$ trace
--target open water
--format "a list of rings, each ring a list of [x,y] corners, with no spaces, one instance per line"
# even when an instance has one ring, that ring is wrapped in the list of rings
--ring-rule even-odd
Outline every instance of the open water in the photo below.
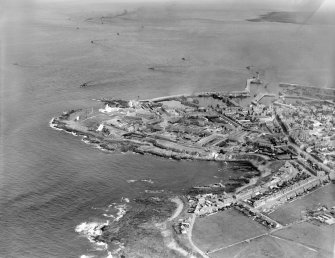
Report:
[[[106,214],[107,207],[115,202],[115,206],[125,204],[131,206],[131,199],[145,194],[145,190],[168,190],[173,192],[205,180],[209,173],[216,173],[218,165],[211,163],[182,161],[178,162],[155,157],[130,154],[113,154],[107,153],[86,144],[77,137],[50,128],[48,123],[51,118],[64,110],[71,109],[71,95],[86,99],[90,97],[86,91],[76,87],[75,89],[55,83],[55,87],[51,88],[41,85],[31,92],[24,89],[17,91],[8,89],[7,94],[11,95],[6,99],[6,93],[2,95],[1,102],[4,108],[4,116],[2,126],[0,197],[0,257],[79,257],[97,247],[75,231],[76,227],[85,222],[106,222],[108,215],[117,215],[118,209]],[[83,102],[75,105],[84,107],[87,103]],[[42,98],[38,97],[39,93],[45,96]],[[128,198],[130,203],[121,198]],[[66,105],[64,99],[69,100]]]
[[[2,46],[2,63],[3,75],[1,83],[1,140],[0,207],[0,257],[78,257],[93,254],[97,257],[108,257],[105,248],[89,242],[83,234],[95,223],[104,223],[108,220],[117,222],[117,217],[122,215],[125,210],[130,209],[133,198],[145,195],[148,191],[157,191],[157,195],[163,190],[177,193],[181,189],[200,183],[209,175],[217,173],[217,164],[211,163],[167,160],[155,157],[130,154],[112,154],[104,152],[84,143],[80,138],[50,128],[48,123],[53,117],[68,109],[89,107],[95,103],[91,99],[99,97],[115,95],[125,98],[132,98],[140,94],[148,97],[166,94],[167,89],[149,80],[145,87],[141,77],[135,71],[114,84],[109,88],[105,86],[85,89],[79,87],[80,83],[90,78],[99,78],[99,65],[103,71],[102,78],[106,78],[108,73],[117,74],[118,78],[123,78],[123,72],[105,66],[113,60],[105,60],[101,49],[91,48],[89,34],[96,34],[96,28],[83,28],[76,32],[76,23],[67,20],[65,16],[21,3],[19,6],[9,6],[6,24],[6,28],[2,28],[6,39]],[[128,86],[129,80],[137,80]]]

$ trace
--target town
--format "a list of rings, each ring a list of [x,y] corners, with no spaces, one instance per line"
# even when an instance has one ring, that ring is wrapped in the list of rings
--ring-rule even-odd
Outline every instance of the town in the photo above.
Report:
[[[335,182],[335,90],[280,83],[274,94],[266,88],[258,76],[247,80],[244,91],[229,92],[205,92],[187,95],[177,95],[144,100],[99,99],[100,105],[89,110],[72,110],[51,121],[52,126],[83,137],[86,142],[97,145],[105,151],[133,152],[143,154],[150,154],[173,159],[191,159],[231,163],[247,162],[250,168],[241,176],[209,185],[194,186],[184,198],[186,210],[172,225],[178,239],[192,250],[187,241],[192,243],[191,236],[195,220],[229,210],[233,210],[246,217],[273,231],[288,227],[291,223],[285,224],[270,216],[277,208],[310,194],[323,187]],[[316,221],[332,225],[335,221],[334,211],[326,208],[318,208],[305,213],[298,221]],[[204,258],[211,252],[200,252]]]

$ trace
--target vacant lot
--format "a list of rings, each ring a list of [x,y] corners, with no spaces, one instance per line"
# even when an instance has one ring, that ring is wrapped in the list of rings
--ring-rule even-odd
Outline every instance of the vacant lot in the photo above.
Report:
[[[302,198],[286,204],[281,206],[275,211],[268,216],[284,225],[295,221],[301,219],[301,211],[308,209],[312,209],[317,207],[321,205],[326,205],[329,207],[335,206],[335,184],[331,184],[319,189],[312,193]]]
[[[217,213],[213,215],[203,218],[197,218],[193,230],[193,241],[198,247],[204,251],[212,251],[215,249],[227,246],[235,243],[241,241],[263,234],[267,232],[266,228],[249,218],[241,214],[235,210],[231,209],[226,211]]]

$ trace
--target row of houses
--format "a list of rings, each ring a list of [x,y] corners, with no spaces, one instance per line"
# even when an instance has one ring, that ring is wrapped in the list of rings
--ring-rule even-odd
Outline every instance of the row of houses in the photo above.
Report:
[[[236,203],[236,199],[231,195],[225,193],[221,194],[217,194],[209,193],[207,194],[200,194],[194,197],[192,197],[188,196],[189,203],[191,208],[189,210],[190,213],[194,213],[198,216],[203,216],[215,213],[216,212],[223,210],[230,207],[235,203]]]

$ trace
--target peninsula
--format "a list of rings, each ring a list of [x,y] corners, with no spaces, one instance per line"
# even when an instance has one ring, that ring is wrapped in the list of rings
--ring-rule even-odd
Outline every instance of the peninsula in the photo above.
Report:
[[[181,256],[224,257],[234,253],[234,247],[248,244],[266,237],[281,238],[280,233],[285,232],[301,223],[316,222],[330,226],[335,223],[334,199],[330,199],[325,206],[315,207],[315,203],[324,201],[316,198],[313,202],[313,210],[305,201],[306,211],[302,217],[301,210],[295,212],[300,214],[293,219],[286,219],[288,211],[280,210],[282,217],[275,213],[292,202],[315,193],[329,184],[335,180],[335,106],[335,90],[282,83],[270,92],[267,86],[258,78],[254,77],[247,80],[245,90],[229,92],[207,92],[170,96],[144,100],[124,100],[113,98],[99,99],[99,105],[93,108],[67,111],[50,122],[51,126],[83,137],[86,142],[97,145],[104,150],[150,154],[178,160],[182,159],[224,162],[249,162],[254,169],[246,172],[241,176],[209,185],[194,186],[186,195],[172,201],[180,205],[175,214],[164,224],[164,230],[170,229],[168,246]],[[213,222],[219,220],[233,223],[243,234],[234,234],[231,228],[232,237],[214,235]],[[332,250],[320,247],[317,251],[326,257]],[[246,227],[240,228],[239,216],[250,218],[250,220],[243,219]],[[312,249],[310,241],[302,244]],[[99,235],[100,241],[105,239]]]

